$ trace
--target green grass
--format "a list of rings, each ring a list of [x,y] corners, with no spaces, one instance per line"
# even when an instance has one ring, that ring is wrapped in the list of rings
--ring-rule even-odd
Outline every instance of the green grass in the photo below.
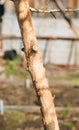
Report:
[[[7,75],[15,74],[14,73],[14,69],[12,65],[11,64],[7,64],[9,65],[6,65],[6,71]]]

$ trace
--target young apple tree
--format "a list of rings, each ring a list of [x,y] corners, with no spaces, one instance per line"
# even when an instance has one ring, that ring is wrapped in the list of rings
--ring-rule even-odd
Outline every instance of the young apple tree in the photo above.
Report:
[[[54,97],[52,97],[52,95],[49,89],[48,81],[47,80],[45,74],[45,70],[43,66],[43,63],[41,58],[39,49],[35,34],[32,22],[31,17],[29,6],[28,0],[13,0],[14,2],[17,16],[20,27],[21,32],[24,46],[24,50],[27,61],[27,67],[30,74],[32,78],[33,84],[37,94],[38,99],[39,99],[41,110],[42,116],[44,127],[45,130],[59,130],[59,128],[56,114],[54,104]]]

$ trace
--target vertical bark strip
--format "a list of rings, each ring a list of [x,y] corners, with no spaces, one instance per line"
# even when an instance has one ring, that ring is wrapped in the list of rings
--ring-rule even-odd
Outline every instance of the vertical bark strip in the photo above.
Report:
[[[45,75],[45,69],[44,69],[42,61],[39,50],[38,45],[34,31],[33,27],[30,13],[29,8],[28,0],[14,0],[15,8],[16,6],[16,11],[20,27],[23,40],[25,50],[25,54],[27,61],[28,71],[30,72],[34,85],[34,86],[36,90],[37,95],[40,101],[42,114],[43,118],[43,122],[45,127],[45,130],[59,130],[57,118],[56,114],[53,100],[55,99],[53,98],[52,97],[51,93],[49,89],[48,82]]]

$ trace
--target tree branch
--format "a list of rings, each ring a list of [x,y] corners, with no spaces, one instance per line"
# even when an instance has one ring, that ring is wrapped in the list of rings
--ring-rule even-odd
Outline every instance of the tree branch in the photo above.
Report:
[[[41,9],[37,9],[30,7],[30,11],[32,12],[41,13],[52,13],[61,12],[61,10],[59,9],[55,9],[47,10]],[[64,9],[64,12],[78,12],[79,10],[79,9]]]

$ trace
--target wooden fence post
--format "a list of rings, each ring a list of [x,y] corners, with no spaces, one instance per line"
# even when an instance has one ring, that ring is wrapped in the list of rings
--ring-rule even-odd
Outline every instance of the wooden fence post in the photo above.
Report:
[[[38,46],[38,45],[35,34],[32,23],[29,7],[28,0],[13,0],[15,5],[17,15],[19,24],[20,26],[20,28],[23,40],[25,54],[27,62],[28,71],[29,71],[32,78],[33,83],[39,100],[40,102],[42,117],[44,125],[44,129],[47,130],[59,130],[59,128],[56,114],[54,104],[54,96],[52,99],[52,95],[49,89],[48,81],[47,80],[45,74],[45,70],[43,66],[43,63],[41,58],[40,53]]]

